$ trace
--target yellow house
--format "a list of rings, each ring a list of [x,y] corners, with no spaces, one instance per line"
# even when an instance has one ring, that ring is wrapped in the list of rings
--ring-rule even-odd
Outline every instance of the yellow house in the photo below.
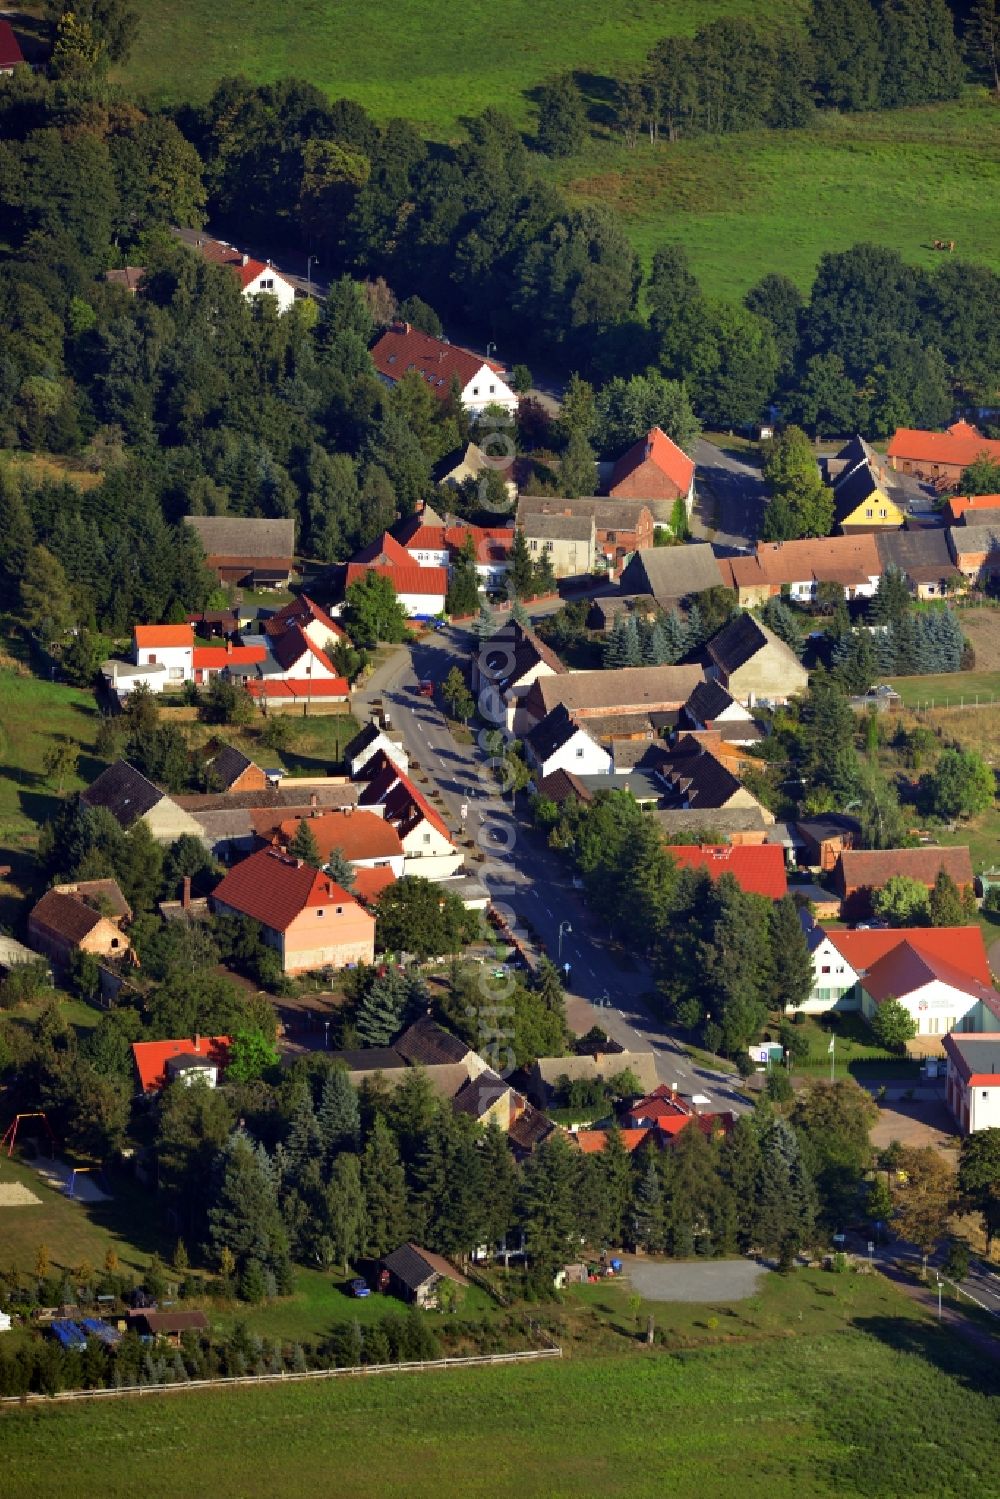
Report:
[[[905,514],[890,496],[886,485],[870,463],[863,461],[839,476],[834,485],[835,525],[840,532],[898,529],[904,525]]]

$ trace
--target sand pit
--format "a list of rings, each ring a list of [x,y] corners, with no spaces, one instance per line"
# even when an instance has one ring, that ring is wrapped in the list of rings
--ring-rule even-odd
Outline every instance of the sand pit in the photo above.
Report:
[[[0,1208],[36,1205],[40,1205],[40,1199],[23,1184],[16,1182],[0,1182]]]

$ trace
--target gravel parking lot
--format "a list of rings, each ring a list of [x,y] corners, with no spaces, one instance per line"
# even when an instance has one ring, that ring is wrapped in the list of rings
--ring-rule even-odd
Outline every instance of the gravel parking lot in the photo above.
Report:
[[[726,1302],[746,1299],[757,1291],[762,1280],[769,1272],[767,1268],[745,1259],[692,1262],[666,1262],[628,1256],[624,1260],[625,1271],[635,1292],[649,1301],[704,1302]]]

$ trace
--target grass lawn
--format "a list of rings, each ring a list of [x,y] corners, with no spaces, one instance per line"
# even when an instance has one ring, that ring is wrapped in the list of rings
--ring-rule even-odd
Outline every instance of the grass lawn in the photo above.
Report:
[[[111,1182],[112,1199],[102,1203],[82,1203],[49,1186],[18,1152],[10,1159],[4,1151],[0,1158],[0,1183],[20,1182],[40,1199],[39,1205],[0,1207],[0,1261],[7,1267],[33,1272],[39,1244],[47,1247],[52,1265],[58,1269],[73,1269],[85,1260],[95,1269],[102,1268],[108,1248],[114,1247],[124,1271],[142,1271],[156,1252],[168,1260],[177,1239],[159,1235],[156,1212],[151,1211],[151,1195],[126,1174],[116,1175]]]
[[[829,1047],[831,1038],[835,1039],[834,1064],[836,1077],[856,1076],[860,1064],[862,1071],[895,1076],[917,1076],[919,1065],[901,1057],[887,1058],[884,1048],[878,1046],[860,1013],[846,1012],[818,1016],[806,1015],[794,1029],[809,1042],[809,1053],[806,1061],[793,1064],[793,1071],[810,1077],[829,1076],[830,1060]],[[775,1022],[769,1028],[769,1033],[776,1036],[777,1030]]]
[[[474,0],[459,8],[439,0],[399,0],[391,6],[369,6],[350,0],[335,6],[316,0],[275,0],[271,5],[248,8],[234,0],[220,0],[208,9],[194,0],[142,0],[137,40],[122,78],[126,85],[161,103],[205,99],[219,79],[240,73],[262,83],[292,76],[311,81],[332,96],[353,97],[380,120],[402,115],[439,140],[457,134],[460,120],[497,104],[526,126],[534,117],[525,92],[553,75],[575,69],[617,74],[641,63],[655,42],[668,33],[689,32],[725,14],[753,14],[752,0],[633,0],[611,11],[601,0],[577,0],[570,15],[560,0],[512,0],[502,9]],[[803,10],[800,0],[778,0],[770,9],[771,20]]]
[[[336,1273],[296,1268],[294,1295],[260,1307],[241,1306],[211,1315],[212,1329],[224,1335],[238,1322],[244,1323],[252,1333],[268,1338],[292,1341],[323,1337],[337,1324],[356,1320],[364,1326],[404,1309],[404,1304],[392,1296],[374,1294],[366,1298],[353,1298],[344,1288],[349,1278]],[[453,1314],[427,1313],[434,1325],[444,1325],[472,1317],[479,1320],[498,1309],[495,1302],[479,1287],[470,1286],[465,1294],[461,1308]]]
[[[473,1499],[514,1491],[531,1499],[645,1499],[669,1491],[679,1499],[739,1494],[751,1499],[822,1499],[850,1495],[896,1499],[992,1492],[995,1488],[995,1424],[989,1397],[995,1383],[993,1368],[878,1279],[794,1275],[783,1322],[751,1345],[706,1346],[683,1352],[631,1348],[617,1355],[511,1367],[338,1381],[4,1412],[5,1493],[12,1499],[40,1494],[130,1496],[139,1482],[149,1499],[207,1491],[218,1499],[274,1490],[291,1499],[319,1492],[390,1499],[460,1494]],[[660,1307],[657,1314],[702,1320],[718,1311],[720,1341],[726,1309]],[[743,1302],[748,1317],[767,1314]]]
[[[79,467],[67,456],[41,453],[26,453],[20,450],[0,449],[0,470],[7,469],[13,476],[22,477],[35,484],[46,482],[64,483],[68,480],[82,490],[94,488],[104,480],[104,473]]]
[[[977,699],[984,706],[1000,698],[1000,671],[975,671],[969,672],[917,675],[885,679],[900,696],[905,707],[931,709],[950,706],[959,707],[975,707]]]

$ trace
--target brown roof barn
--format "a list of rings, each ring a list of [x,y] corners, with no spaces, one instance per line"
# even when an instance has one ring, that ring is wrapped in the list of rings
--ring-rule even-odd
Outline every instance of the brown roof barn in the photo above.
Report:
[[[948,873],[960,890],[971,888],[974,878],[969,847],[924,846],[910,849],[868,850],[845,849],[840,855],[833,872],[834,888],[841,898],[843,916],[867,914],[870,909],[872,892],[882,888],[893,876],[902,876],[918,881],[931,890],[940,871]]]

